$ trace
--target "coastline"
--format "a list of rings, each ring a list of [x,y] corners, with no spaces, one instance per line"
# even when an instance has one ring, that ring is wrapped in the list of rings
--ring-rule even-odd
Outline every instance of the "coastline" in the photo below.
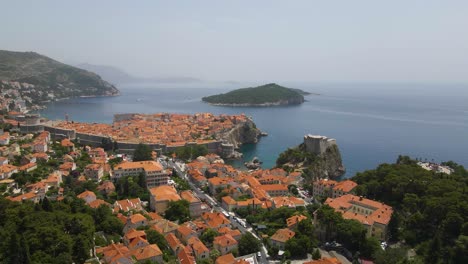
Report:
[[[290,106],[299,105],[303,103],[304,102],[299,103],[279,102],[270,102],[259,104],[238,104],[218,103],[213,103],[205,101],[202,100],[202,102],[215,106],[220,106],[239,107],[261,107],[280,106]]]

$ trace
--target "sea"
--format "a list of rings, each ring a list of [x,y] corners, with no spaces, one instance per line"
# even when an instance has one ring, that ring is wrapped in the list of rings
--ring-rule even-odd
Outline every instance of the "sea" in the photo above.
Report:
[[[263,163],[263,168],[273,167],[278,156],[281,152],[302,142],[305,134],[315,134],[335,138],[341,152],[346,170],[345,178],[351,177],[357,173],[374,168],[382,163],[391,163],[396,161],[398,155],[408,155],[414,158],[436,162],[452,160],[468,168],[468,84],[376,83],[304,83],[286,82],[281,85],[319,94],[306,96],[306,102],[300,105],[292,106],[258,107],[235,107],[213,106],[200,101],[202,97],[254,85],[247,83],[145,84],[132,84],[118,85],[122,95],[115,97],[76,98],[48,103],[46,109],[40,111],[41,115],[53,120],[68,118],[73,121],[112,123],[113,115],[119,113],[155,113],[159,112],[182,113],[194,113],[209,112],[217,114],[245,114],[252,117],[258,128],[269,134],[256,144],[242,145],[243,160],[230,161],[236,167],[242,167],[244,162],[257,156]]]

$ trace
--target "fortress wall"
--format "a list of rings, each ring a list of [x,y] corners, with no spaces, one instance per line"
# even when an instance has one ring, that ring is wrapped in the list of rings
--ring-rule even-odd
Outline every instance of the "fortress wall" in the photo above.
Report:
[[[313,153],[317,155],[323,154],[326,150],[327,148],[331,146],[336,145],[336,140],[325,136],[315,135],[310,135],[310,134],[304,136],[304,142],[307,151]]]
[[[75,130],[72,130],[59,128],[47,126],[44,126],[44,130],[49,132],[51,136],[52,139],[62,139],[67,138],[74,139],[76,138],[76,134]]]

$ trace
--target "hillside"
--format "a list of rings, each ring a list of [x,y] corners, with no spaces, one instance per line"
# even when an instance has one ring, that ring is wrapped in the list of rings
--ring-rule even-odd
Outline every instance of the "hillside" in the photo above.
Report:
[[[256,87],[237,89],[224,94],[214,95],[202,98],[203,101],[212,104],[217,105],[240,106],[261,106],[284,105],[292,105],[304,103],[304,95],[307,95],[308,93],[298,89],[291,89],[272,83],[268,84]]]
[[[118,95],[119,91],[116,87],[105,81],[98,75],[94,73],[61,63],[50,58],[34,52],[16,52],[0,50],[0,80],[12,82],[27,83],[26,90],[23,84],[18,89],[22,96],[26,95],[32,98],[33,103],[39,104],[45,101],[70,97],[87,96],[111,96]]]
[[[176,76],[172,77],[150,78],[140,77],[134,76],[117,67],[102,65],[96,65],[85,63],[77,65],[77,67],[90,71],[94,72],[98,74],[103,78],[113,83],[118,84],[122,84],[135,83],[133,84],[142,83],[197,83],[203,81],[196,78],[190,77]]]

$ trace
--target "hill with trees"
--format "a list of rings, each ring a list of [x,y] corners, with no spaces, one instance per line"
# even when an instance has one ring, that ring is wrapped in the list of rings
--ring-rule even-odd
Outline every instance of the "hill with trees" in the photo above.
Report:
[[[263,106],[286,105],[294,105],[304,103],[304,95],[307,95],[311,93],[296,89],[287,88],[273,83],[262,85],[262,86],[248,88],[244,88],[231,91],[227,93],[203,97],[202,101],[215,105],[238,106]]]
[[[95,73],[67,65],[40,54],[33,52],[17,52],[0,50],[0,80],[30,84],[34,88],[28,87],[28,91],[20,91],[21,95],[26,95],[32,98],[34,103],[38,103],[51,100],[71,97],[88,96],[111,96],[118,95],[119,91],[116,87],[105,81]]]
[[[455,170],[452,174],[439,173],[426,170],[417,165],[416,161],[404,156],[400,156],[395,164],[382,164],[375,169],[356,174],[352,180],[358,183],[357,194],[365,196],[370,199],[378,200],[393,207],[394,211],[389,228],[392,241],[403,241],[406,246],[415,249],[422,262],[429,263],[468,263],[468,172],[461,166],[453,162],[446,162],[445,164]]]

